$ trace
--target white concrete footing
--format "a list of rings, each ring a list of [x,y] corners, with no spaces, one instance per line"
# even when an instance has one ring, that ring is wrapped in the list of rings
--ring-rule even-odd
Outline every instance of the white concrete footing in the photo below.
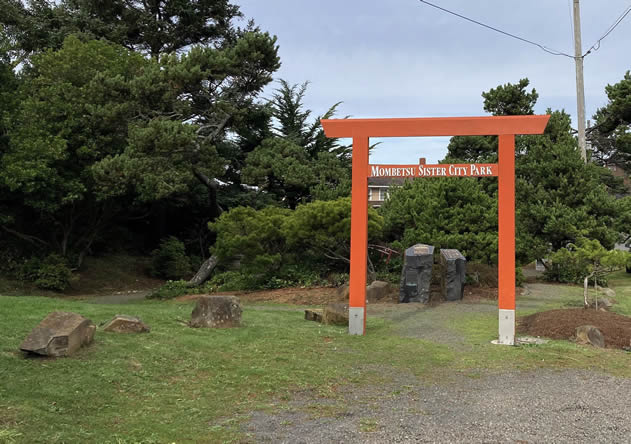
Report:
[[[349,335],[364,335],[364,328],[365,324],[364,320],[365,314],[365,307],[349,307]]]
[[[515,310],[503,309],[499,309],[499,339],[496,343],[503,345],[515,345]]]

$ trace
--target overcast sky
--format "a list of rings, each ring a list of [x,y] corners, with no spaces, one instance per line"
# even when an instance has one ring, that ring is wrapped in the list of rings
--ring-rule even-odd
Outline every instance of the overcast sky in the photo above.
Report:
[[[338,101],[344,102],[339,109],[340,117],[347,115],[357,118],[484,115],[481,93],[501,84],[527,77],[540,96],[535,111],[543,114],[547,108],[564,109],[571,114],[576,128],[575,69],[573,58],[549,55],[540,49],[465,21],[414,0],[235,0],[247,18],[252,18],[262,29],[278,37],[282,66],[276,76],[292,83],[311,82],[305,102],[308,107],[321,114]],[[570,10],[571,0],[430,0],[435,4],[554,49],[574,55]],[[604,86],[618,82],[631,67],[631,13],[602,43],[600,49],[585,57],[586,114],[589,119],[597,109],[607,103]],[[371,155],[370,163],[416,163],[419,157],[426,157],[430,163],[442,159],[446,153],[447,138],[384,139]],[[596,42],[629,5],[631,0],[581,0],[583,53]],[[265,91],[268,98],[274,86]]]

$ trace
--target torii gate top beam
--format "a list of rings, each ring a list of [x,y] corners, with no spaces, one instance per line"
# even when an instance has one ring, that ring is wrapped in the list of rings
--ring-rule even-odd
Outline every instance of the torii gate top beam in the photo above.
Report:
[[[549,119],[549,115],[528,115],[526,116],[491,116],[457,117],[405,118],[362,119],[325,119],[321,120],[326,136],[334,138],[347,138],[356,136],[373,137],[407,137],[485,135],[518,134],[542,134]]]

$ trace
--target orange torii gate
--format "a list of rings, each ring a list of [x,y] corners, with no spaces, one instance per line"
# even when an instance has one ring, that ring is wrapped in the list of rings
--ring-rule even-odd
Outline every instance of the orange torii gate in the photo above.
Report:
[[[515,183],[514,164],[515,134],[542,134],[549,119],[549,115],[527,115],[523,116],[503,116],[424,118],[356,119],[321,119],[326,136],[332,138],[352,138],[352,185],[350,279],[349,306],[349,333],[355,335],[365,335],[366,313],[367,216],[368,210],[366,192],[368,176],[409,177],[468,176],[498,176],[498,273],[499,343],[513,345],[515,333]],[[380,137],[465,136],[466,135],[499,135],[498,164],[382,165],[369,165],[369,137]]]

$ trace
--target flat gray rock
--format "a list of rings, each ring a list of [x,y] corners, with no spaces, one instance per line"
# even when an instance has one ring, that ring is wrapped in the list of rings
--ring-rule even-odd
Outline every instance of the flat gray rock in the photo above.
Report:
[[[150,327],[137,317],[126,315],[117,315],[105,324],[102,329],[107,332],[124,333],[141,333],[150,331]]]
[[[92,321],[78,314],[70,312],[53,312],[41,321],[30,333],[20,346],[20,350],[45,356],[51,356],[55,357],[64,356],[69,356],[76,352],[79,348],[92,342],[96,327]]]

